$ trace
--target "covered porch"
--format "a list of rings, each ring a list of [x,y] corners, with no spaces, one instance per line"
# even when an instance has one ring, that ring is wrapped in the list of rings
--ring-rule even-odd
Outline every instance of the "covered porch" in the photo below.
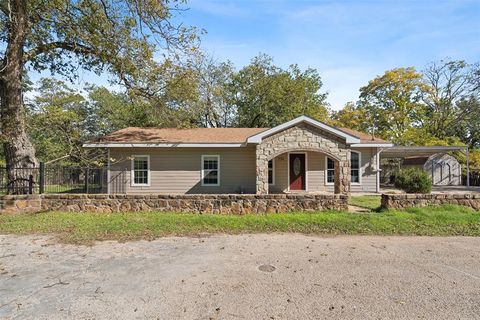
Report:
[[[335,192],[335,177],[340,175],[339,160],[323,152],[307,150],[293,150],[279,154],[268,161],[268,194],[330,194]]]
[[[332,191],[336,194],[349,194],[351,181],[351,153],[348,144],[350,136],[331,127],[324,128],[312,121],[298,121],[290,125],[288,122],[285,128],[274,128],[256,136],[250,138],[249,142],[256,142],[256,194],[303,192],[325,192]]]

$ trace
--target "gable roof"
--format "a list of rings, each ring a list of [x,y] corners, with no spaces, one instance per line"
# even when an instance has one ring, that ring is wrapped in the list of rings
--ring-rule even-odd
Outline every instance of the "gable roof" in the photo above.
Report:
[[[302,115],[292,120],[257,134],[248,138],[247,142],[252,143],[261,143],[262,139],[269,136],[301,123],[306,123],[330,133],[341,138],[345,138],[347,144],[360,143],[360,138],[319,121],[313,119],[309,117]]]

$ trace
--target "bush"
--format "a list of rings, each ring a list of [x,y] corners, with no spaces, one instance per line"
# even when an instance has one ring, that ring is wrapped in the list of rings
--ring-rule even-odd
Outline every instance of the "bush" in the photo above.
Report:
[[[395,187],[400,189],[408,193],[430,193],[432,188],[432,183],[431,179],[426,172],[421,169],[415,168],[411,168],[409,169],[399,170],[395,175]]]

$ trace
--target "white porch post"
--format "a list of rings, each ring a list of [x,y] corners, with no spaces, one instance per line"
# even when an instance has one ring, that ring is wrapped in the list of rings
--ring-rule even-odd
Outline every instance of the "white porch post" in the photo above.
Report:
[[[470,187],[470,178],[469,161],[469,154],[468,145],[466,148],[466,181],[467,187]]]
[[[376,192],[379,193],[381,192],[380,187],[380,176],[381,172],[380,165],[380,157],[381,149],[377,148],[375,163],[376,163]]]

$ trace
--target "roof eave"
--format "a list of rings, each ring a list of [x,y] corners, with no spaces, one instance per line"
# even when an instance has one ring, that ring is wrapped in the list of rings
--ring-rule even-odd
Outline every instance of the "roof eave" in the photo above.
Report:
[[[386,142],[380,142],[376,143],[357,143],[349,145],[352,147],[382,147],[389,148],[394,147],[394,144]]]
[[[245,143],[125,143],[112,143],[104,142],[106,143],[99,142],[101,143],[87,143],[83,144],[84,148],[142,148],[168,148],[181,147],[185,148],[210,147],[220,147],[224,148],[231,147],[241,147],[245,146]]]

